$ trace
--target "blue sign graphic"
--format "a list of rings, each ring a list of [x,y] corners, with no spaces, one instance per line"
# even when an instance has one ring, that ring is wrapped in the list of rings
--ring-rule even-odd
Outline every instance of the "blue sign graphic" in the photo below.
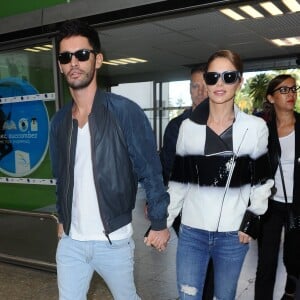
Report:
[[[49,119],[46,107],[42,100],[36,100],[34,101],[27,101],[21,102],[0,104],[0,170],[5,174],[16,177],[20,177],[25,176],[33,172],[42,162],[46,154],[48,146],[49,130]],[[16,78],[5,78],[0,81],[0,98],[38,94],[38,91],[26,81]]]

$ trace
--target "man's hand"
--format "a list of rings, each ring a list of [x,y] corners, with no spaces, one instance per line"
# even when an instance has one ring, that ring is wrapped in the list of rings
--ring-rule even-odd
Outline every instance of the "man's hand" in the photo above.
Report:
[[[147,237],[145,237],[144,242],[147,246],[151,246],[156,248],[159,251],[163,251],[166,249],[167,245],[168,242],[170,238],[170,234],[169,229],[165,229],[160,231],[150,230],[150,231]]]

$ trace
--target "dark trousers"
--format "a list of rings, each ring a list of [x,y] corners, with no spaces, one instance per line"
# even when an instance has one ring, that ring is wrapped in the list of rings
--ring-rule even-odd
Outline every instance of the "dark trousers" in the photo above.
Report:
[[[268,209],[265,215],[261,219],[261,227],[260,234],[258,238],[258,263],[256,275],[255,290],[255,300],[273,300],[273,294],[276,276],[278,257],[281,239],[282,230],[284,227],[287,215],[286,204],[270,200]],[[294,281],[299,277],[300,255],[300,231],[295,231],[293,232],[289,232],[284,235],[283,261],[288,275],[286,282],[285,291],[288,293],[295,293],[296,286]]]
[[[212,300],[214,295],[214,276],[213,265],[212,260],[210,260],[208,265],[206,277],[204,286],[202,300]],[[178,237],[181,221],[181,217],[179,214],[175,219],[172,225]]]

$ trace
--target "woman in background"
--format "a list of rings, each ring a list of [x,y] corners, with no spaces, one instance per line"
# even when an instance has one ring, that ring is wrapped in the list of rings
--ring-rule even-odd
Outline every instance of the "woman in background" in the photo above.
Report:
[[[243,70],[242,62],[238,54],[228,50],[222,50],[213,54],[209,59],[204,73],[204,77],[209,99],[198,105],[193,112],[191,117],[183,122],[180,128],[176,149],[176,155],[168,190],[170,198],[168,226],[171,226],[174,219],[182,208],[182,223],[180,228],[177,252],[177,286],[181,300],[196,300],[201,299],[208,262],[212,257],[214,268],[214,277],[215,295],[216,299],[231,300],[235,298],[237,284],[243,262],[249,247],[250,236],[241,224],[250,215],[261,215],[267,210],[267,202],[273,181],[266,181],[266,174],[258,172],[259,164],[262,170],[266,170],[265,163],[268,163],[267,154],[268,131],[265,122],[260,118],[242,113],[234,103],[235,93],[241,87]],[[250,171],[252,165],[256,165],[256,176]],[[249,197],[252,202],[249,206]]]
[[[270,198],[268,209],[266,213],[261,220],[261,232],[258,241],[258,263],[255,287],[255,300],[273,300],[273,295],[282,230],[286,223],[288,209],[292,210],[294,214],[300,216],[300,115],[294,111],[297,95],[299,88],[296,84],[295,78],[290,75],[279,75],[272,79],[268,85],[266,95],[268,116],[267,116],[269,131],[269,150],[271,162],[272,172],[275,181],[276,193]],[[285,290],[282,300],[295,299],[296,281],[299,277],[300,255],[300,230],[295,230],[290,232],[285,231],[283,259],[287,274]],[[287,199],[285,197],[279,165],[279,158],[281,162]]]

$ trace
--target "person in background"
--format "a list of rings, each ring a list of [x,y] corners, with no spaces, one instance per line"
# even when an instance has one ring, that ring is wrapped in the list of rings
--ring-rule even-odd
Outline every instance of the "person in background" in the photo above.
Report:
[[[191,69],[190,89],[190,93],[192,101],[192,106],[181,114],[170,121],[167,126],[164,133],[163,142],[163,147],[161,148],[160,155],[163,171],[164,181],[165,185],[168,185],[169,180],[172,168],[176,153],[176,144],[178,136],[180,126],[183,121],[191,116],[192,112],[196,107],[199,104],[207,98],[207,92],[206,90],[203,76],[204,70],[203,66],[196,66]],[[210,260],[208,267],[207,275],[203,295],[203,300],[213,299],[213,270],[212,261]],[[178,237],[181,222],[181,218],[180,213],[175,219],[172,225]]]
[[[168,209],[168,228],[181,210],[182,221],[178,241],[176,264],[177,274],[177,286],[180,298],[186,300],[202,299],[204,283],[209,259],[213,259],[214,277],[214,295],[217,299],[230,300],[235,299],[237,284],[243,262],[249,247],[250,238],[247,226],[249,216],[263,214],[266,210],[273,180],[268,180],[268,156],[267,152],[268,130],[264,121],[260,118],[243,113],[234,103],[235,94],[242,84],[243,65],[239,55],[229,50],[219,50],[209,58],[204,74],[205,84],[209,97],[195,108],[190,118],[183,121],[179,131],[176,149],[176,155],[169,184],[170,203]],[[256,173],[250,171],[254,165]]]
[[[148,213],[152,229],[145,241],[146,245],[154,247],[160,251],[165,249],[170,236],[166,224],[169,196],[164,187],[161,166],[152,129],[146,116],[138,105],[124,97],[101,91],[97,87],[96,74],[103,61],[99,37],[96,31],[88,25],[78,20],[64,22],[57,35],[57,53],[59,69],[67,81],[72,100],[56,113],[51,121],[50,142],[50,151],[53,174],[57,181],[57,210],[59,219],[58,232],[59,241],[56,255],[59,298],[64,300],[85,299],[94,270],[102,277],[108,286],[115,300],[130,300],[140,299],[136,291],[133,274],[134,260],[134,242],[132,238],[132,210],[134,210],[138,181],[140,181],[146,192],[149,204]]]
[[[294,214],[300,216],[300,115],[294,111],[297,98],[298,87],[295,78],[287,74],[275,76],[269,83],[266,93],[266,108],[269,132],[269,149],[271,164],[272,174],[275,181],[275,192],[270,199],[267,212],[261,217],[261,231],[258,240],[258,262],[255,286],[255,300],[272,300],[277,268],[279,251],[283,229],[287,223],[287,217],[288,209],[292,210]],[[281,300],[295,299],[296,281],[299,277],[300,265],[300,230],[289,231],[285,230],[284,238],[283,261],[287,272],[287,276],[284,295]],[[281,162],[287,199],[286,204],[279,162],[279,158]]]
[[[203,74],[204,71],[202,66],[197,66],[191,69],[190,89],[190,93],[192,101],[192,106],[188,109],[186,109],[183,113],[176,117],[171,120],[166,127],[163,138],[163,145],[160,152],[160,157],[163,169],[164,183],[165,181],[166,186],[169,180],[175,156],[176,152],[176,144],[179,130],[180,126],[183,121],[191,116],[192,112],[196,107],[199,104],[205,99],[207,98],[207,94],[204,83]],[[174,228],[177,234],[178,232],[179,226],[176,228],[174,223],[173,226]],[[180,226],[180,220],[179,223]]]

